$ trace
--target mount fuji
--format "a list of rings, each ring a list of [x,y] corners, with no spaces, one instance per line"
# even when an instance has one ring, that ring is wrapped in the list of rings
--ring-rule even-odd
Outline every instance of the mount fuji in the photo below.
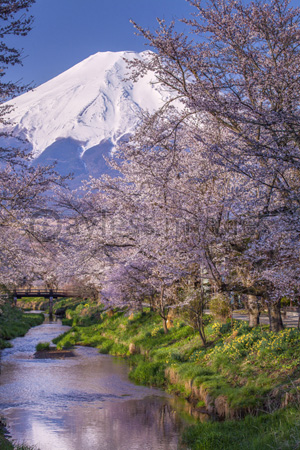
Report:
[[[148,51],[140,53],[130,52],[106,52],[93,55],[49,81],[11,101],[13,108],[8,117],[9,124],[10,145],[15,138],[25,139],[28,143],[27,147],[32,153],[34,165],[39,164],[43,165],[57,162],[56,170],[63,175],[73,172],[74,176],[73,185],[77,185],[82,179],[86,179],[89,175],[96,176],[110,171],[103,157],[109,155],[117,144],[133,132],[139,122],[141,110],[153,112],[162,106],[167,96],[158,89],[153,74],[148,74],[135,83],[128,80],[129,69],[125,60],[141,59],[147,57]]]

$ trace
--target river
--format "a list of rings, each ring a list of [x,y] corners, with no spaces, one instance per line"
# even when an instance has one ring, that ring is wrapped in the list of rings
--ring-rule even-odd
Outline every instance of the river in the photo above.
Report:
[[[0,410],[6,421],[10,435],[17,442],[25,442],[36,446],[41,450],[175,450],[179,448],[179,437],[186,422],[187,403],[170,396],[159,390],[135,385],[128,380],[128,364],[123,360],[107,355],[101,355],[95,348],[77,347],[75,351],[77,357],[61,359],[34,359],[35,346],[39,342],[48,342],[69,328],[61,325],[60,321],[52,322],[46,321],[43,325],[32,328],[23,338],[12,340],[13,348],[3,350],[1,356],[0,389]]]

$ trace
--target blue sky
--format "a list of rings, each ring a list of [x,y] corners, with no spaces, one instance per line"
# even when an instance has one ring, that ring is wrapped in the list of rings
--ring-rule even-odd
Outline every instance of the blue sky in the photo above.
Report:
[[[165,18],[168,22],[173,18],[180,18],[188,15],[193,10],[185,0],[36,0],[36,4],[31,9],[31,14],[35,17],[34,28],[27,37],[14,38],[13,42],[16,47],[24,49],[23,67],[15,67],[9,70],[8,77],[14,81],[21,79],[23,83],[33,83],[38,85],[50,79],[91,55],[99,51],[115,51],[128,50],[141,51],[145,49],[144,40],[134,34],[134,27],[128,22],[131,18],[142,26],[151,28],[155,27],[156,17]]]
[[[186,0],[37,0],[30,11],[35,18],[34,27],[27,37],[15,38],[12,41],[15,47],[24,49],[24,55],[23,66],[15,66],[8,71],[8,79],[14,81],[21,80],[23,84],[32,83],[38,85],[54,77],[91,55],[99,51],[118,51],[127,50],[142,51],[146,48],[144,40],[134,34],[134,27],[128,22],[131,18],[144,27],[155,28],[156,24],[156,17],[163,18],[168,22],[175,18],[187,17],[194,10]],[[291,0],[291,6],[299,6],[299,0]]]

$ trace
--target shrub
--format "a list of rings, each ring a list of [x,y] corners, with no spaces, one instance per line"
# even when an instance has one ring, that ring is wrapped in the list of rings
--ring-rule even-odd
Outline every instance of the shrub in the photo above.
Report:
[[[0,338],[0,350],[3,349],[7,348],[11,348],[13,346],[10,343]]]
[[[219,331],[221,335],[227,334],[231,329],[231,324],[232,323],[228,322],[223,324],[222,325]]]
[[[99,351],[99,353],[104,354],[108,354],[110,351],[113,345],[113,342],[111,341],[106,340],[100,345],[98,345]]]
[[[45,351],[50,349],[50,343],[48,342],[41,342],[36,345],[36,351]]]
[[[73,344],[69,341],[71,340],[66,340],[68,341],[65,341],[63,345],[63,349],[69,349],[73,347]]]
[[[165,375],[164,371],[166,366],[160,362],[140,362],[132,371],[130,374],[130,379],[131,379],[138,383],[143,384],[158,386],[163,386],[165,383]]]
[[[178,352],[172,352],[170,355],[171,360],[179,362],[184,362],[186,359],[186,357]]]
[[[227,299],[224,294],[218,293],[220,294],[215,294],[215,296],[211,299],[209,307],[211,312],[215,318],[222,321],[226,321],[226,319],[230,317],[230,310],[229,303]]]
[[[62,319],[62,325],[67,326],[72,326],[73,322],[73,319]]]

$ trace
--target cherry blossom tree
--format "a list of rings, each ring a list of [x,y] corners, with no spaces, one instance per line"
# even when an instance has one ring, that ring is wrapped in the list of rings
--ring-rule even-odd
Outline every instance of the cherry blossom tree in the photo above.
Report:
[[[299,193],[299,43],[299,8],[291,8],[286,0],[257,1],[247,5],[240,1],[228,1],[210,0],[204,7],[199,0],[191,0],[190,4],[194,7],[194,18],[184,20],[189,32],[185,34],[176,32],[174,23],[169,26],[159,20],[159,28],[154,33],[135,25],[139,33],[146,38],[155,53],[149,53],[147,60],[140,62],[136,61],[130,65],[135,70],[134,79],[152,70],[161,85],[173,93],[176,101],[180,100],[183,106],[178,121],[174,123],[173,136],[184,118],[197,117],[199,125],[194,131],[194,137],[202,146],[202,151],[209,161],[232,174],[238,174],[252,181],[252,191],[242,199],[239,224],[243,224],[244,228],[239,239],[243,236],[244,242],[239,260],[244,262],[244,281],[240,280],[242,290],[247,293],[249,301],[263,295],[269,302],[271,325],[280,330],[281,322],[279,311],[280,297],[293,278],[292,291],[298,291],[297,264],[292,264],[293,270],[282,270],[290,258],[296,262],[299,254],[295,231],[291,237],[292,224],[298,223]],[[234,273],[233,254],[228,245],[229,255],[222,253],[228,269]],[[244,232],[252,226],[259,227],[256,233],[247,237]],[[170,108],[166,107],[157,114],[167,114]],[[227,290],[235,288],[229,283],[223,283]],[[214,263],[211,267],[216,275],[219,269]],[[253,253],[260,248],[260,261]],[[227,224],[233,220],[229,214]],[[235,205],[234,217],[238,210]]]
[[[221,1],[211,0],[204,7],[199,0],[189,0],[195,11],[194,18],[183,20],[194,40],[182,33],[177,33],[173,23],[169,26],[159,20],[159,29],[153,33],[135,25],[155,51],[142,60],[130,63],[134,80],[152,70],[160,87],[170,94],[169,99],[161,109],[152,115],[145,112],[142,123],[132,138],[118,149],[109,164],[121,174],[114,178],[106,176],[85,185],[83,199],[65,199],[66,206],[74,212],[74,234],[70,246],[77,274],[90,277],[99,287],[103,285],[103,296],[120,305],[141,302],[144,297],[152,297],[166,327],[167,310],[177,304],[192,305],[195,296],[186,294],[184,303],[179,300],[178,287],[203,286],[203,279],[229,299],[234,295],[246,296],[252,326],[258,325],[260,306],[268,306],[271,330],[277,331],[282,328],[280,305],[282,296],[298,298],[299,294],[299,78],[299,8],[290,8],[286,0],[257,1],[248,5],[238,0]],[[199,321],[199,331],[204,329]]]
[[[35,225],[45,210],[49,209],[47,194],[51,191],[52,195],[56,187],[63,184],[62,178],[53,171],[53,167],[30,167],[30,155],[26,150],[23,141],[14,139],[6,132],[0,132],[0,159],[0,242],[1,248],[0,257],[2,280],[3,284],[16,283],[25,276],[28,280],[32,279],[32,274],[36,272],[34,268],[39,266],[37,255],[43,259],[46,249],[45,236],[35,229]],[[24,86],[17,82],[6,81],[7,67],[22,63],[22,50],[15,48],[8,44],[10,36],[26,36],[31,29],[33,21],[33,17],[27,14],[35,0],[10,0],[0,2],[0,16],[1,20],[0,33],[0,123],[8,125],[8,115],[13,107],[8,101],[28,89],[28,86]]]

